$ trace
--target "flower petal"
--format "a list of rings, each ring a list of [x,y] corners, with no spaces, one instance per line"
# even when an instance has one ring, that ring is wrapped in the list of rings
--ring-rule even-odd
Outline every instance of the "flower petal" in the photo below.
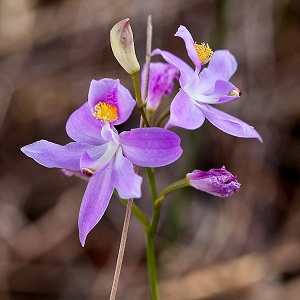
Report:
[[[237,62],[234,56],[227,50],[218,50],[216,51],[215,51],[211,59],[207,68],[210,72],[214,74],[217,79],[228,80],[233,76],[237,69]]]
[[[90,86],[88,97],[88,102],[91,109],[94,109],[95,105],[100,102],[104,102],[113,106],[117,108],[118,113],[118,117],[116,121],[111,122],[112,125],[117,125],[122,123],[126,121],[129,117],[136,103],[132,97],[129,91],[125,87],[121,85],[119,79],[115,80],[106,78],[99,80],[92,80]]]
[[[112,126],[111,128],[110,124],[104,124],[101,131],[101,135],[104,140],[110,142],[119,143],[119,136],[117,130]]]
[[[180,145],[180,138],[174,133],[165,129],[152,127],[153,128],[142,128],[134,129],[128,132],[124,132],[120,134],[120,143],[122,147],[124,156],[128,158],[134,164],[145,167],[158,167],[170,164],[175,161],[181,156],[182,152]]]
[[[148,86],[147,103],[147,109],[153,110],[155,111],[159,105],[162,97],[164,95],[170,94],[172,92],[174,85],[174,79],[178,79],[178,74],[179,72],[177,68],[172,65],[165,63],[155,62],[157,63],[150,63],[149,82]],[[141,76],[141,88],[143,92],[145,89],[145,73],[146,69],[145,64]]]
[[[233,84],[227,81],[219,80],[217,80],[215,85],[215,89],[213,93],[213,95],[215,95],[218,100],[218,101],[215,102],[215,104],[228,102],[240,98],[240,95],[237,96],[237,95],[232,96],[229,94],[233,91],[239,91],[238,95],[240,92]]]
[[[87,143],[93,145],[99,145],[104,142],[100,134],[102,126],[101,122],[95,118],[92,114],[91,109],[87,102],[81,106],[81,107],[71,114],[67,122],[66,126],[66,130],[69,137],[76,141],[81,142]]]
[[[111,198],[113,192],[113,188],[111,184],[111,169],[109,165],[108,167],[101,172],[94,175],[90,179],[81,204],[78,221],[79,231],[79,239],[83,247],[88,234],[95,226],[99,222],[103,215],[108,205]]]
[[[198,71],[199,72],[203,63],[200,60],[197,52],[194,46],[194,42],[195,43],[190,33],[187,29],[186,27],[181,25],[175,34],[175,36],[181,37],[184,41],[187,51],[187,53],[190,58],[193,62],[195,66]]]
[[[85,151],[93,152],[95,147],[87,144],[75,142],[70,143],[64,146],[59,145],[45,140],[41,140],[34,143],[25,146],[21,148],[21,151],[29,157],[34,159],[35,161],[44,166],[50,168],[65,168],[70,170],[79,171],[80,169],[80,158]]]
[[[177,94],[174,98],[171,104],[170,111],[170,118],[166,125],[166,128],[171,128],[169,127],[176,126],[181,127],[187,129],[195,129],[200,127],[204,123],[205,118],[202,112],[185,92],[181,90]]]
[[[180,77],[179,79],[181,86],[184,86],[189,79],[189,78],[193,76],[194,72],[192,68],[182,60],[168,51],[164,51],[159,49],[155,49],[152,53],[152,56],[156,55],[160,55],[170,64],[176,67],[180,72]]]
[[[204,104],[201,105],[201,109],[206,118],[215,126],[221,130],[229,134],[237,137],[248,138],[256,138],[262,142],[262,138],[254,128],[246,123],[232,116],[221,111],[216,109],[209,105]]]
[[[130,160],[123,156],[121,147],[116,154],[114,161],[112,165],[112,176],[111,183],[113,187],[117,190],[120,197],[124,199],[137,198],[141,198],[141,191],[142,177],[138,175],[134,172],[133,165]]]
[[[194,100],[201,103],[216,104],[228,102],[240,98],[236,95],[231,97],[230,94],[233,90],[237,90],[237,88],[231,83],[227,81],[219,80],[216,81],[214,86],[212,90],[203,91],[204,85],[201,79],[193,77],[187,84],[184,88],[184,91]]]
[[[199,75],[201,85],[198,88],[198,90],[206,93],[210,93],[214,90],[216,81],[219,80],[228,81],[232,76],[235,72],[237,68],[237,63],[233,55],[227,50],[218,50],[214,52],[214,53],[207,67],[202,70]]]

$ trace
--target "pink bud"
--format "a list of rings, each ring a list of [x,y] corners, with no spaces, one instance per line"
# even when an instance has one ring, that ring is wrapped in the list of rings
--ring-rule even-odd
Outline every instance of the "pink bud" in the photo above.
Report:
[[[190,185],[197,189],[208,193],[217,196],[224,198],[232,195],[238,191],[240,187],[240,183],[238,183],[237,178],[225,169],[224,165],[222,168],[216,169],[218,168],[212,169],[206,172],[198,170],[195,170],[191,173],[187,173],[186,178]]]

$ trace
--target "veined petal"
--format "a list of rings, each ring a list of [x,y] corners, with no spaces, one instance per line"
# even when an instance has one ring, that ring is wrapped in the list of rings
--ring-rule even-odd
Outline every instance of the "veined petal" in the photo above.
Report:
[[[228,81],[235,72],[237,68],[237,63],[233,55],[227,50],[218,50],[214,52],[214,53],[207,67],[202,70],[199,75],[200,81],[199,80],[200,85],[196,88],[203,93],[211,93],[215,88],[215,84],[217,80]]]
[[[215,89],[213,93],[216,97],[218,100],[215,104],[219,103],[223,103],[238,99],[239,97],[240,99],[240,92],[238,88],[231,83],[227,81],[219,80],[217,80],[215,85]],[[238,95],[232,95],[230,94],[234,91],[238,91]]]
[[[216,109],[209,105],[203,104],[201,107],[201,109],[206,118],[215,126],[221,130],[231,135],[244,138],[256,138],[262,142],[262,138],[254,128],[246,123],[228,114]]]
[[[178,77],[179,70],[171,64],[156,62],[154,63],[150,63],[149,82],[148,86],[147,103],[147,109],[153,110],[155,111],[159,105],[162,97],[164,95],[170,94],[172,92],[174,85],[174,80],[179,78]],[[146,69],[145,64],[141,76],[141,88],[143,92],[145,89],[145,73]]]
[[[91,110],[92,109],[96,106],[95,105],[101,102],[109,100],[111,105],[117,106],[117,102],[114,93],[116,92],[117,86],[119,83],[119,79],[115,80],[107,78],[103,78],[105,79],[97,80],[93,80],[91,81],[89,90],[88,95],[88,102]]]
[[[195,43],[190,33],[185,26],[181,25],[175,34],[175,36],[181,37],[183,40],[185,44],[187,51],[187,53],[190,58],[193,62],[197,70],[200,71],[201,67],[203,63],[200,60],[197,52],[194,46],[194,42]]]
[[[94,110],[96,105],[101,102],[104,102],[117,109],[117,119],[109,123],[112,125],[117,125],[122,123],[126,121],[129,117],[136,103],[132,97],[129,91],[125,87],[121,85],[118,79],[116,80],[106,78],[99,80],[92,80],[89,91],[88,96],[88,102],[91,109]]]
[[[79,231],[79,239],[83,247],[88,234],[95,226],[99,222],[103,215],[108,205],[111,198],[113,192],[113,188],[111,184],[111,169],[109,165],[108,167],[101,172],[94,175],[90,179],[81,204],[78,221]]]
[[[115,156],[114,161],[112,164],[112,174],[111,183],[113,187],[117,190],[120,197],[124,199],[137,198],[141,198],[141,191],[142,177],[138,175],[134,172],[133,165],[130,160],[123,156],[121,147],[119,148]]]
[[[182,87],[183,86],[184,86],[189,79],[189,78],[193,76],[194,72],[192,68],[182,60],[168,51],[164,51],[159,49],[155,49],[152,53],[152,56],[156,55],[160,55],[170,64],[176,67],[180,72],[180,76],[179,81]]]
[[[90,106],[86,103],[81,106],[81,107],[71,114],[67,122],[66,126],[66,130],[69,137],[76,141],[81,142],[87,143],[93,145],[99,145],[105,142],[101,137],[100,133],[102,126],[101,122],[95,118],[92,114]]]
[[[63,146],[45,140],[41,140],[34,143],[25,146],[21,148],[21,151],[29,157],[34,159],[35,161],[44,166],[50,168],[65,168],[70,170],[79,171],[80,169],[80,158],[84,152],[94,151],[95,146],[88,145],[83,143],[73,142]]]
[[[233,76],[237,69],[237,62],[234,56],[227,50],[219,50],[215,51],[211,59],[207,68],[208,68],[210,72],[214,74],[217,79],[228,80]]]
[[[201,110],[197,107],[193,101],[185,92],[181,90],[177,94],[174,98],[171,104],[170,111],[170,118],[165,127],[168,128],[175,126],[181,127],[187,129],[195,129],[200,127],[204,123],[205,118]]]
[[[180,145],[180,138],[173,132],[160,128],[151,127],[153,128],[142,128],[134,129],[128,132],[124,132],[120,134],[120,143],[123,150],[123,154],[134,164],[145,167],[158,167],[170,164],[175,161],[181,156],[182,152]]]
[[[233,96],[230,95],[232,91],[237,90],[237,88],[231,83],[227,81],[219,80],[216,81],[214,88],[212,91],[207,90],[204,94],[203,91],[201,91],[197,90],[197,80],[192,80],[195,82],[193,88],[188,88],[191,86],[190,81],[184,88],[184,89],[191,98],[197,102],[201,103],[216,104],[228,102],[239,98],[240,96],[235,95]],[[203,87],[202,83],[201,86]]]

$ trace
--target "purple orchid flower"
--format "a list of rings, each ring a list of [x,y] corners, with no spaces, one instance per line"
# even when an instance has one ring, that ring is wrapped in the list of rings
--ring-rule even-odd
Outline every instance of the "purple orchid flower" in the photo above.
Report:
[[[87,102],[74,112],[69,118],[66,125],[66,130],[70,138],[75,141],[63,146],[45,140],[41,140],[23,147],[21,151],[45,167],[66,169],[90,177],[87,188],[83,197],[78,220],[80,241],[83,246],[88,234],[100,220],[106,210],[114,189],[118,191],[120,197],[125,199],[141,197],[141,186],[142,178],[134,172],[133,164],[145,167],[160,167],[171,163],[178,159],[182,153],[180,146],[180,138],[173,132],[160,128],[140,128],[118,134],[113,125],[122,123],[127,120],[135,104],[134,100],[127,89],[120,84],[118,80],[105,79],[97,81],[93,80],[91,83]]]
[[[149,78],[147,100],[147,110],[156,111],[161,101],[162,96],[170,94],[173,90],[174,86],[174,80],[178,78],[179,72],[177,68],[170,64],[158,62],[150,63]],[[145,87],[145,75],[146,69],[144,64],[141,76],[141,88],[144,93]]]
[[[186,177],[190,185],[197,189],[208,193],[213,195],[218,196],[223,198],[231,196],[239,190],[240,186],[235,176],[233,176],[224,166],[219,169],[215,168],[210,170],[206,172],[199,170],[195,170],[191,173],[187,173]]]
[[[235,72],[237,68],[237,63],[233,55],[228,50],[218,50],[213,53],[207,44],[203,44],[199,45],[195,43],[190,33],[184,26],[180,26],[175,35],[182,38],[184,40],[188,55],[195,65],[195,71],[178,57],[169,52],[157,49],[152,52],[152,55],[161,55],[169,63],[176,67],[180,72],[180,76],[179,81],[181,88],[171,103],[170,112],[170,118],[166,125],[166,129],[175,126],[187,129],[195,129],[200,127],[203,123],[205,118],[218,128],[223,131],[234,136],[246,138],[256,138],[262,141],[261,137],[253,127],[238,119],[211,106],[211,104],[220,104],[240,98],[240,91],[236,86],[228,81]],[[209,61],[208,67],[204,68],[200,71],[201,67]]]

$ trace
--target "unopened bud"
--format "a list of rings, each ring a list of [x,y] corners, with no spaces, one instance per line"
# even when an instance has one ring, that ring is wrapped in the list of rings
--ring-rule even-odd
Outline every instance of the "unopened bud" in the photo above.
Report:
[[[130,19],[128,18],[121,21],[114,25],[110,32],[110,37],[111,47],[115,57],[123,68],[130,74],[136,73],[140,70],[140,66],[137,59],[134,46],[133,33],[130,24]]]
[[[238,191],[240,187],[240,185],[237,180],[236,177],[226,170],[224,166],[219,169],[212,169],[206,172],[198,170],[194,170],[192,173],[188,173],[186,176],[188,183],[193,187],[197,189],[208,193],[217,196],[224,198],[232,195]]]

